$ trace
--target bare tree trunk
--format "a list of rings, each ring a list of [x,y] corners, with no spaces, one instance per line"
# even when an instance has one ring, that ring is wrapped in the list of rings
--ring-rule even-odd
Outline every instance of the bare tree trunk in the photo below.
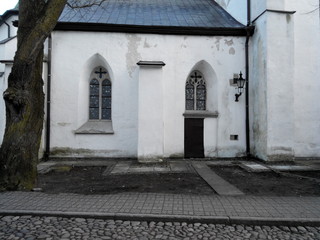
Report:
[[[0,156],[1,165],[0,169],[0,173],[2,184],[8,189],[27,188],[31,188],[36,176],[36,171],[35,167],[38,159],[38,153],[43,122],[43,114],[44,99],[42,75],[43,50],[40,50],[35,62],[29,63],[16,61],[9,78],[9,86],[4,95],[6,106],[6,119],[7,119],[4,139],[1,147]]]
[[[8,88],[3,95],[6,106],[6,125],[4,137],[0,150],[0,190],[31,189],[36,178],[36,165],[38,161],[38,154],[43,126],[44,110],[44,99],[42,73],[43,59],[43,45],[45,40],[54,28],[67,0],[50,0],[46,1],[42,0],[19,0],[19,7],[18,49],[15,56],[12,70],[8,80]]]

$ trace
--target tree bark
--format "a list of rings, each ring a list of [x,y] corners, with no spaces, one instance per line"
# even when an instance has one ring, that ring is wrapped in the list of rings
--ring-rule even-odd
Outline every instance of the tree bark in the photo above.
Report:
[[[45,40],[54,28],[67,0],[19,0],[19,15],[18,40],[17,51],[15,55],[13,67],[8,79],[8,88],[3,94],[6,107],[6,125],[4,137],[0,150],[0,190],[32,189],[37,174],[36,167],[38,160],[38,154],[43,126],[44,112],[44,99],[42,73],[43,61],[43,45]]]

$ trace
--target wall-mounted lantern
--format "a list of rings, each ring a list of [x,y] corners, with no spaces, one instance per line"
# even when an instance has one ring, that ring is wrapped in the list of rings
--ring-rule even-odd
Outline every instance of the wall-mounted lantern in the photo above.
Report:
[[[234,84],[237,84],[237,87],[238,93],[235,94],[235,101],[237,102],[239,101],[239,97],[241,96],[244,89],[244,86],[246,81],[244,78],[243,80],[242,73],[241,71],[238,78],[234,78],[233,81],[234,79]]]

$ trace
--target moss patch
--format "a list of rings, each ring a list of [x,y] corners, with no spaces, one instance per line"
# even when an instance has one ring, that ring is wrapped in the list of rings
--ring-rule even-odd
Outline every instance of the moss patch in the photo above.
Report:
[[[52,171],[60,173],[58,172],[70,172],[70,171],[72,168],[72,166],[56,166],[52,168]]]

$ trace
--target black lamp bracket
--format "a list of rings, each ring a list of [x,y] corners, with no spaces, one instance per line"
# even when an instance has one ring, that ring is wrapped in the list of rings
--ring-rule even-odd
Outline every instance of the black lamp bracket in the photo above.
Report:
[[[239,98],[242,94],[242,92],[238,93],[240,94],[235,94],[235,102],[239,102]]]

